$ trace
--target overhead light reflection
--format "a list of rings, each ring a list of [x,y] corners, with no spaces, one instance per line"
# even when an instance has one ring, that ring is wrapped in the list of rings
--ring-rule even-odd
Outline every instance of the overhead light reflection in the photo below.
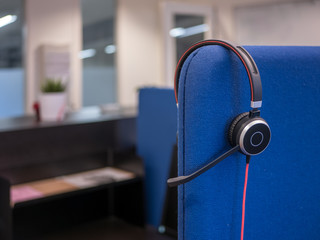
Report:
[[[177,28],[171,29],[169,33],[170,33],[170,36],[174,37],[178,37],[182,36],[186,33],[186,29],[184,28],[178,27],[180,28]]]
[[[85,49],[87,50],[83,50],[79,52],[79,58],[82,59],[88,58],[92,57],[96,55],[96,50],[94,49]]]
[[[193,27],[184,28],[178,27],[180,28],[175,28],[171,29],[169,33],[171,37],[180,38],[186,37],[198,34],[205,32],[206,32],[209,30],[209,26],[206,24],[200,24],[202,25],[191,26]]]
[[[16,21],[17,17],[16,15],[7,15],[5,16],[0,18],[0,28],[5,26]]]
[[[112,44],[105,47],[105,53],[108,54],[112,54],[116,52],[116,46]]]

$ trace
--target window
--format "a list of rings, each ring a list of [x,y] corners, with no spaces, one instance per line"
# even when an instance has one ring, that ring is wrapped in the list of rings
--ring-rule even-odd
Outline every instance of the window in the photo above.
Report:
[[[183,53],[193,44],[198,41],[205,39],[212,38],[213,34],[213,11],[211,7],[200,5],[194,5],[182,3],[164,3],[163,8],[163,26],[164,44],[165,54],[164,61],[166,81],[168,86],[173,86],[173,78],[176,64]]]
[[[23,39],[22,34],[23,16],[22,0],[12,0],[10,1],[1,1],[0,4],[0,117],[12,117],[22,115],[24,114],[24,71],[22,59],[23,59]]]
[[[114,34],[115,22],[115,0],[82,0],[83,38],[83,49],[79,55],[83,62],[83,89],[82,96],[83,106],[101,105],[109,103],[115,103],[117,98],[116,93],[116,76],[115,61],[116,47]]]
[[[208,25],[204,23],[205,17],[200,15],[199,16],[195,15],[190,15],[176,14],[174,20],[174,28],[170,30],[170,36],[175,38],[176,50],[177,55],[176,56],[176,64],[183,54],[190,46],[199,41],[204,40],[204,33],[208,31]]]

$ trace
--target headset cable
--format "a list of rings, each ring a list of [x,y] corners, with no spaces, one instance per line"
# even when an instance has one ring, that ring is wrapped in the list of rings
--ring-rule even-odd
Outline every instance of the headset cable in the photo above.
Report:
[[[249,164],[251,157],[252,156],[248,155],[246,157],[246,164],[245,177],[243,193],[242,208],[242,213],[241,230],[241,240],[245,239],[244,238],[244,232],[245,216],[245,210],[246,196],[247,184],[248,178]]]

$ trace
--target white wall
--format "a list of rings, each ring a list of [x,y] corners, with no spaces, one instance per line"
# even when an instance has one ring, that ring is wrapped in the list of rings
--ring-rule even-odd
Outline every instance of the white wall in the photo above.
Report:
[[[240,43],[256,45],[256,44],[269,45],[320,45],[320,31],[318,30],[320,25],[320,1],[306,1],[304,2],[292,2],[276,4],[272,4],[253,6],[247,8],[241,7],[235,9],[236,29],[237,41]]]
[[[137,105],[137,91],[140,86],[153,86],[162,84],[163,73],[161,73],[161,50],[161,34],[159,14],[158,1],[156,0],[140,0],[134,1],[122,0],[118,0],[117,5],[118,3],[116,18],[117,68],[118,102],[122,105]]]
[[[37,56],[39,47],[44,44],[55,45],[69,45],[71,54],[71,66],[70,72],[71,78],[68,85],[69,91],[69,97],[71,106],[76,109],[81,107],[82,79],[82,67],[78,54],[82,46],[82,32],[80,0],[25,0],[25,20],[26,32],[25,53],[26,89],[26,104],[25,108],[27,113],[32,113],[32,106],[38,94],[39,90],[37,84],[38,81],[37,76],[38,67],[37,62]]]

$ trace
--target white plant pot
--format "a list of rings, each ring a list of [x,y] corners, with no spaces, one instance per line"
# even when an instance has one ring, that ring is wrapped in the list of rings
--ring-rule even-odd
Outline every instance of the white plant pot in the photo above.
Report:
[[[60,121],[64,119],[66,106],[66,93],[64,92],[61,92],[57,93],[44,93],[40,94],[39,102],[40,104],[40,115],[41,121]]]

